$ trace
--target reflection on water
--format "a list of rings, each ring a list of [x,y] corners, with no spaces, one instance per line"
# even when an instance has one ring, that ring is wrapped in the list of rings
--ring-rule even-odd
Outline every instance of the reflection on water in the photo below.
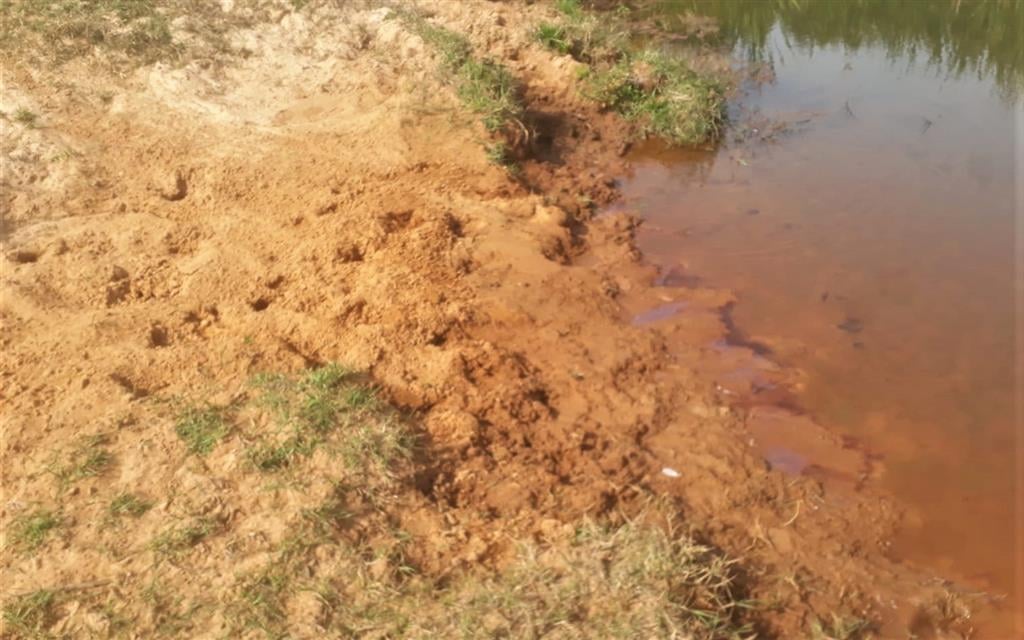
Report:
[[[1020,0],[930,0],[910,1],[888,0],[658,0],[643,3],[642,15],[655,16],[662,27],[671,29],[675,20],[692,13],[715,18],[719,26],[718,40],[734,47],[736,54],[749,61],[781,62],[794,48],[809,52],[820,46],[840,46],[848,50],[868,48],[882,51],[894,62],[926,66],[952,80],[965,74],[980,78],[990,78],[998,89],[1009,94],[1016,92],[1024,79],[1024,47],[1020,41],[1024,32],[1024,3]],[[779,31],[783,42],[778,42],[772,31]]]
[[[760,2],[675,0],[656,5],[664,24],[695,8],[722,21],[718,36],[747,58],[772,61],[776,81],[753,89],[737,101],[749,116],[750,111],[797,126],[769,143],[731,143],[713,152],[640,149],[633,159],[637,171],[623,183],[626,201],[646,218],[639,243],[651,260],[738,293],[732,319],[746,335],[773,348],[773,358],[808,372],[800,403],[822,421],[858,438],[886,458],[882,482],[912,506],[912,517],[894,553],[962,577],[985,589],[1009,594],[1014,589],[1014,306],[1014,181],[1021,173],[1014,163],[1016,89],[1024,68],[1024,1],[932,2],[765,0]]]

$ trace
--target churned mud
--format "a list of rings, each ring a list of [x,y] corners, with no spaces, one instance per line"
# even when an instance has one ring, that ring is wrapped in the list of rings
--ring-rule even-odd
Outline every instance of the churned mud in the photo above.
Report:
[[[786,395],[800,386],[799,372],[782,370],[729,325],[730,292],[702,288],[686,274],[656,272],[633,246],[638,219],[626,210],[594,217],[596,206],[612,202],[632,129],[577,93],[577,62],[540,47],[529,32],[553,10],[541,3],[438,0],[422,3],[430,21],[466,35],[475,51],[502,61],[521,85],[527,138],[514,172],[487,159],[484,130],[438,75],[436,53],[379,3],[281,8],[267,20],[235,25],[229,36],[248,53],[210,63],[154,63],[116,75],[75,60],[59,68],[11,63],[4,74],[2,271],[3,521],[7,537],[3,555],[5,634],[18,638],[14,602],[45,589],[54,599],[43,628],[56,637],[261,636],[270,628],[295,637],[399,637],[384,627],[331,627],[327,595],[314,602],[300,593],[264,617],[238,614],[232,599],[278,584],[256,571],[334,486],[327,479],[337,464],[314,453],[298,478],[259,475],[246,455],[266,423],[257,415],[217,434],[219,445],[183,442],[181,419],[169,405],[182,400],[219,407],[242,406],[257,373],[296,374],[338,362],[361,373],[406,417],[419,444],[387,509],[389,526],[406,532],[405,562],[422,575],[446,581],[463,572],[500,571],[514,563],[521,541],[562,541],[584,519],[621,523],[640,516],[654,501],[671,512],[681,532],[735,559],[736,593],[752,604],[740,617],[761,637],[959,637],[971,627],[956,585],[885,558],[900,509],[871,484],[876,462],[788,408]],[[490,619],[467,637],[535,637]],[[317,550],[302,571],[320,577],[330,558]],[[31,122],[12,116],[20,108],[37,115]]]

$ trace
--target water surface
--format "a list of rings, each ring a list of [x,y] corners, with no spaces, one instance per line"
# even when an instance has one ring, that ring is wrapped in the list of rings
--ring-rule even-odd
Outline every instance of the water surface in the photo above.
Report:
[[[897,558],[928,565],[993,593],[1013,594],[1015,571],[1015,455],[1018,425],[1014,411],[1015,333],[1021,328],[1014,315],[1015,179],[1022,179],[1014,147],[1023,118],[1019,100],[1024,63],[1024,2],[926,2],[799,0],[723,1],[651,3],[646,10],[668,27],[691,11],[718,19],[718,36],[741,60],[763,64],[771,82],[748,86],[731,107],[734,127],[749,136],[708,151],[674,151],[645,146],[634,154],[635,173],[624,181],[625,204],[646,218],[638,241],[650,260],[738,293],[732,319],[744,334],[769,346],[776,361],[807,371],[807,386],[799,401],[820,422],[857,438],[885,459],[882,483],[911,507],[908,523],[892,551]]]

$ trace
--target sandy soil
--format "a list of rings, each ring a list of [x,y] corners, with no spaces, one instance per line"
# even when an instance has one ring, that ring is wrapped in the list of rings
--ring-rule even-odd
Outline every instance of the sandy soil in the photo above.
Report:
[[[884,557],[900,509],[872,486],[873,462],[807,420],[760,407],[752,411],[740,400],[764,388],[762,377],[799,388],[799,373],[781,371],[733,339],[725,314],[731,293],[693,288],[646,267],[631,242],[637,219],[626,211],[594,217],[592,204],[611,202],[629,130],[576,95],[574,62],[533,45],[527,31],[549,10],[543,6],[468,0],[438,0],[427,4],[437,21],[468,35],[479,50],[501,58],[523,83],[529,121],[538,132],[519,178],[486,161],[479,128],[441,82],[432,53],[383,9],[359,6],[291,12],[232,34],[253,53],[221,66],[155,64],[118,79],[77,62],[55,71],[12,64],[5,70],[2,112],[28,106],[40,115],[36,126],[3,122],[2,388],[3,406],[3,523],[43,504],[63,513],[61,532],[38,554],[3,553],[4,597],[61,585],[93,592],[64,607],[57,629],[73,638],[110,631],[97,612],[98,591],[129,600],[146,585],[153,561],[145,543],[167,524],[196,513],[214,514],[223,527],[191,556],[161,567],[161,576],[184,598],[229,588],[235,571],[255,564],[290,526],[284,515],[301,509],[322,487],[268,491],[242,469],[242,435],[229,440],[205,463],[188,456],[160,399],[178,397],[231,400],[253,374],[339,361],[366,371],[396,405],[413,414],[428,448],[406,521],[427,571],[447,571],[466,564],[501,566],[517,538],[543,536],[561,522],[639,511],[652,494],[672,499],[690,531],[741,559],[750,594],[769,605],[761,620],[765,636],[807,636],[813,619],[846,612],[879,621],[881,637],[905,637],[909,628],[931,633],[928,617],[951,585]],[[104,435],[115,464],[103,473],[60,489],[47,469],[86,435]],[[816,447],[817,473],[790,474],[768,467],[755,442],[777,432],[779,420]],[[106,500],[126,488],[156,498],[156,507],[129,529],[100,526]],[[220,638],[215,614],[188,636]],[[158,622],[149,620],[134,637],[146,637]]]

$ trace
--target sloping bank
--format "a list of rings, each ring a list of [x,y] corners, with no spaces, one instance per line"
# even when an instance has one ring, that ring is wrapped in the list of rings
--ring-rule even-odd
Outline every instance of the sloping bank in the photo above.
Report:
[[[4,634],[13,637],[239,637],[866,637],[873,633],[955,633],[963,615],[955,594],[929,576],[890,563],[883,556],[895,509],[871,488],[833,492],[812,479],[772,473],[748,445],[743,419],[692,366],[698,350],[670,349],[664,330],[628,323],[631,306],[685,305],[674,331],[707,339],[728,334],[721,315],[728,291],[651,288],[653,273],[633,247],[634,216],[593,214],[615,198],[614,178],[625,170],[622,154],[636,135],[650,133],[692,144],[720,128],[718,85],[659,53],[633,53],[577,5],[451,0],[418,3],[236,2],[202,6],[168,2],[78,3],[58,15],[37,4],[5,5],[5,46],[14,61],[5,87],[3,440]]]

